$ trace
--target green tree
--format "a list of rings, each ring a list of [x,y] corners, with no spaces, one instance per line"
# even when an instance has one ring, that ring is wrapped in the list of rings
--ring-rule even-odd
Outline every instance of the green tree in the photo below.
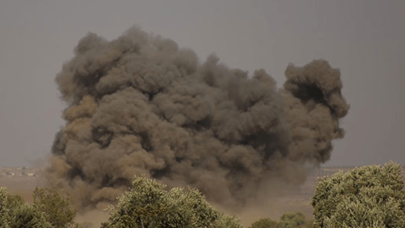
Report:
[[[278,223],[268,218],[263,218],[259,220],[254,222],[254,224],[253,222],[249,228],[276,228],[277,224]]]
[[[341,171],[329,177],[321,177],[312,200],[312,205],[314,208],[314,227],[388,227],[405,228],[405,202],[404,181],[401,172],[401,167],[397,164],[390,162],[381,167],[379,166],[368,166],[357,168],[345,173]]]
[[[53,226],[47,221],[42,212],[41,212],[34,207],[24,202],[21,197],[9,195],[6,188],[2,187],[0,190],[0,228],[53,228]]]
[[[33,193],[34,206],[38,211],[42,212],[47,220],[54,226],[58,228],[72,227],[76,227],[78,226],[73,220],[76,214],[76,210],[70,207],[73,202],[71,198],[67,196],[62,196],[57,190],[49,188],[40,188],[36,187]]]
[[[9,214],[9,210],[7,206],[7,202],[8,196],[7,190],[5,187],[1,187],[0,190],[0,227],[3,228],[10,227],[9,224],[9,219],[10,221]]]
[[[131,189],[123,194],[119,199],[117,207],[110,207],[111,214],[108,222],[102,225],[103,228],[119,228],[123,227],[144,228],[159,228],[170,227],[197,228],[201,227],[242,228],[238,221],[233,217],[226,216],[212,208],[198,190],[194,189],[186,191],[182,188],[174,188],[168,191],[164,190],[167,186],[142,176],[134,179]]]
[[[280,218],[280,221],[278,222],[273,221],[268,218],[264,218],[257,221],[251,224],[252,225],[248,228],[305,228],[311,228],[312,226],[312,221],[307,221],[304,215],[300,212],[297,212],[293,213],[287,213],[283,214]]]
[[[296,212],[294,213],[287,213],[281,216],[280,221],[277,225],[276,228],[294,228],[305,227],[306,221],[305,216],[300,212]]]

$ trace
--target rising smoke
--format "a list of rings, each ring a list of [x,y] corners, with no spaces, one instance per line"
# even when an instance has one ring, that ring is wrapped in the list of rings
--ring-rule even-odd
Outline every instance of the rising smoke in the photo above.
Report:
[[[339,126],[339,119],[345,116],[349,108],[341,94],[340,70],[331,68],[325,60],[316,60],[303,67],[288,66],[285,72],[287,80],[283,89],[278,89],[274,80],[263,70],[256,70],[252,77],[240,69],[231,69],[220,63],[217,57],[211,56],[202,64],[192,50],[180,48],[172,40],[148,34],[137,28],[132,28],[116,40],[108,41],[94,34],[89,34],[80,40],[75,50],[75,57],[64,65],[56,80],[63,99],[68,105],[63,114],[66,124],[56,135],[52,150],[51,164],[47,171],[48,179],[53,186],[65,189],[75,196],[83,207],[93,207],[105,202],[110,203],[129,186],[135,174],[144,174],[172,186],[189,186],[199,188],[211,202],[224,205],[238,205],[266,189],[273,180],[298,183],[305,181],[305,167],[309,164],[315,165],[328,161],[332,148],[331,140],[343,137],[344,132]]]

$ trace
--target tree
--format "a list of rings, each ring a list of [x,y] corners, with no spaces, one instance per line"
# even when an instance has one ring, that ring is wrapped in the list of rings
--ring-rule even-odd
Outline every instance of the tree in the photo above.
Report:
[[[9,195],[6,188],[2,187],[0,190],[0,228],[53,228],[53,226],[47,221],[42,212],[41,212],[34,207],[24,202],[21,197],[17,196]]]
[[[312,223],[311,221],[307,221],[304,215],[300,212],[297,212],[293,213],[286,213],[281,216],[279,222],[276,222],[266,218],[261,219],[251,224],[252,225],[248,228],[295,228],[312,227]]]
[[[296,213],[287,213],[281,216],[280,221],[277,225],[276,228],[295,228],[304,227],[306,223],[306,221],[305,217],[302,213],[298,212],[294,212]]]
[[[159,183],[152,179],[141,176],[134,179],[131,189],[123,194],[119,199],[118,206],[109,208],[111,212],[109,220],[101,226],[104,228],[119,228],[123,227],[144,228],[182,227],[185,228],[198,228],[200,227],[243,228],[234,217],[225,216],[211,207],[198,190],[194,189],[186,191],[182,188],[174,188],[168,191],[165,190],[166,185]]]
[[[312,199],[312,205],[314,208],[314,227],[392,227],[401,228],[405,227],[405,202],[404,181],[401,172],[401,167],[397,164],[390,162],[381,167],[379,166],[368,166],[357,168],[345,173],[341,171],[329,177],[320,178],[315,194]]]
[[[9,214],[9,210],[7,206],[7,201],[8,195],[7,190],[5,187],[1,187],[0,190],[0,227],[3,228],[9,227],[9,219],[10,221]]]
[[[77,227],[78,225],[73,220],[76,214],[76,210],[71,207],[73,201],[70,197],[66,196],[62,196],[57,190],[49,188],[40,188],[36,187],[33,193],[34,206],[38,211],[42,212],[47,220],[54,226],[59,228],[72,227]]]
[[[268,218],[263,218],[256,221],[254,223],[253,222],[249,228],[276,228],[277,224],[278,223]]]

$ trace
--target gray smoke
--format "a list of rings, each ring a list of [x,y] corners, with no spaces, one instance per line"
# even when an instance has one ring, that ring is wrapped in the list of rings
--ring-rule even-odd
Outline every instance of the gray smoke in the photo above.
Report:
[[[305,166],[323,163],[329,159],[332,148],[331,140],[343,137],[344,132],[339,126],[339,119],[345,116],[349,108],[341,94],[340,70],[331,68],[325,60],[316,60],[303,67],[288,66],[285,73],[287,78],[283,89],[278,89],[274,80],[263,70],[258,70],[250,77],[247,72],[237,69],[231,69],[220,63],[217,57],[211,56],[202,64],[192,50],[181,48],[172,40],[148,34],[137,28],[132,28],[116,40],[108,41],[92,33],[82,38],[75,49],[75,56],[64,65],[56,80],[63,99],[68,105],[63,114],[66,124],[56,135],[52,150],[51,166],[47,169],[47,178],[53,186],[65,189],[75,196],[83,207],[96,206],[101,203],[112,202],[129,186],[134,175],[144,174],[172,186],[189,186],[199,188],[211,202],[224,205],[237,205],[267,189],[273,180],[282,180],[286,182],[299,183],[305,180]]]

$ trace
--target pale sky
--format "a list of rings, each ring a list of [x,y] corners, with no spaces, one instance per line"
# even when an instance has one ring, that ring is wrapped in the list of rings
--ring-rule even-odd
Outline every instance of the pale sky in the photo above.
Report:
[[[331,160],[324,165],[343,166],[381,164],[391,160],[405,165],[405,119],[405,91],[401,88],[405,86],[405,19],[405,1],[401,0],[234,0],[86,0],[0,0],[0,166],[23,166],[44,165],[50,150],[55,134],[64,123],[61,117],[65,105],[60,99],[54,79],[64,63],[73,56],[73,50],[79,40],[89,32],[93,32],[110,40],[119,36],[133,25],[138,25],[146,31],[173,39],[181,46],[193,49],[203,62],[209,54],[214,53],[229,67],[247,70],[251,73],[256,69],[263,68],[274,77],[280,88],[284,81],[284,70],[288,64],[303,65],[315,59],[324,58],[335,68],[340,68],[344,87],[342,93],[351,106],[349,113],[341,122],[347,133],[344,139],[335,141]]]

